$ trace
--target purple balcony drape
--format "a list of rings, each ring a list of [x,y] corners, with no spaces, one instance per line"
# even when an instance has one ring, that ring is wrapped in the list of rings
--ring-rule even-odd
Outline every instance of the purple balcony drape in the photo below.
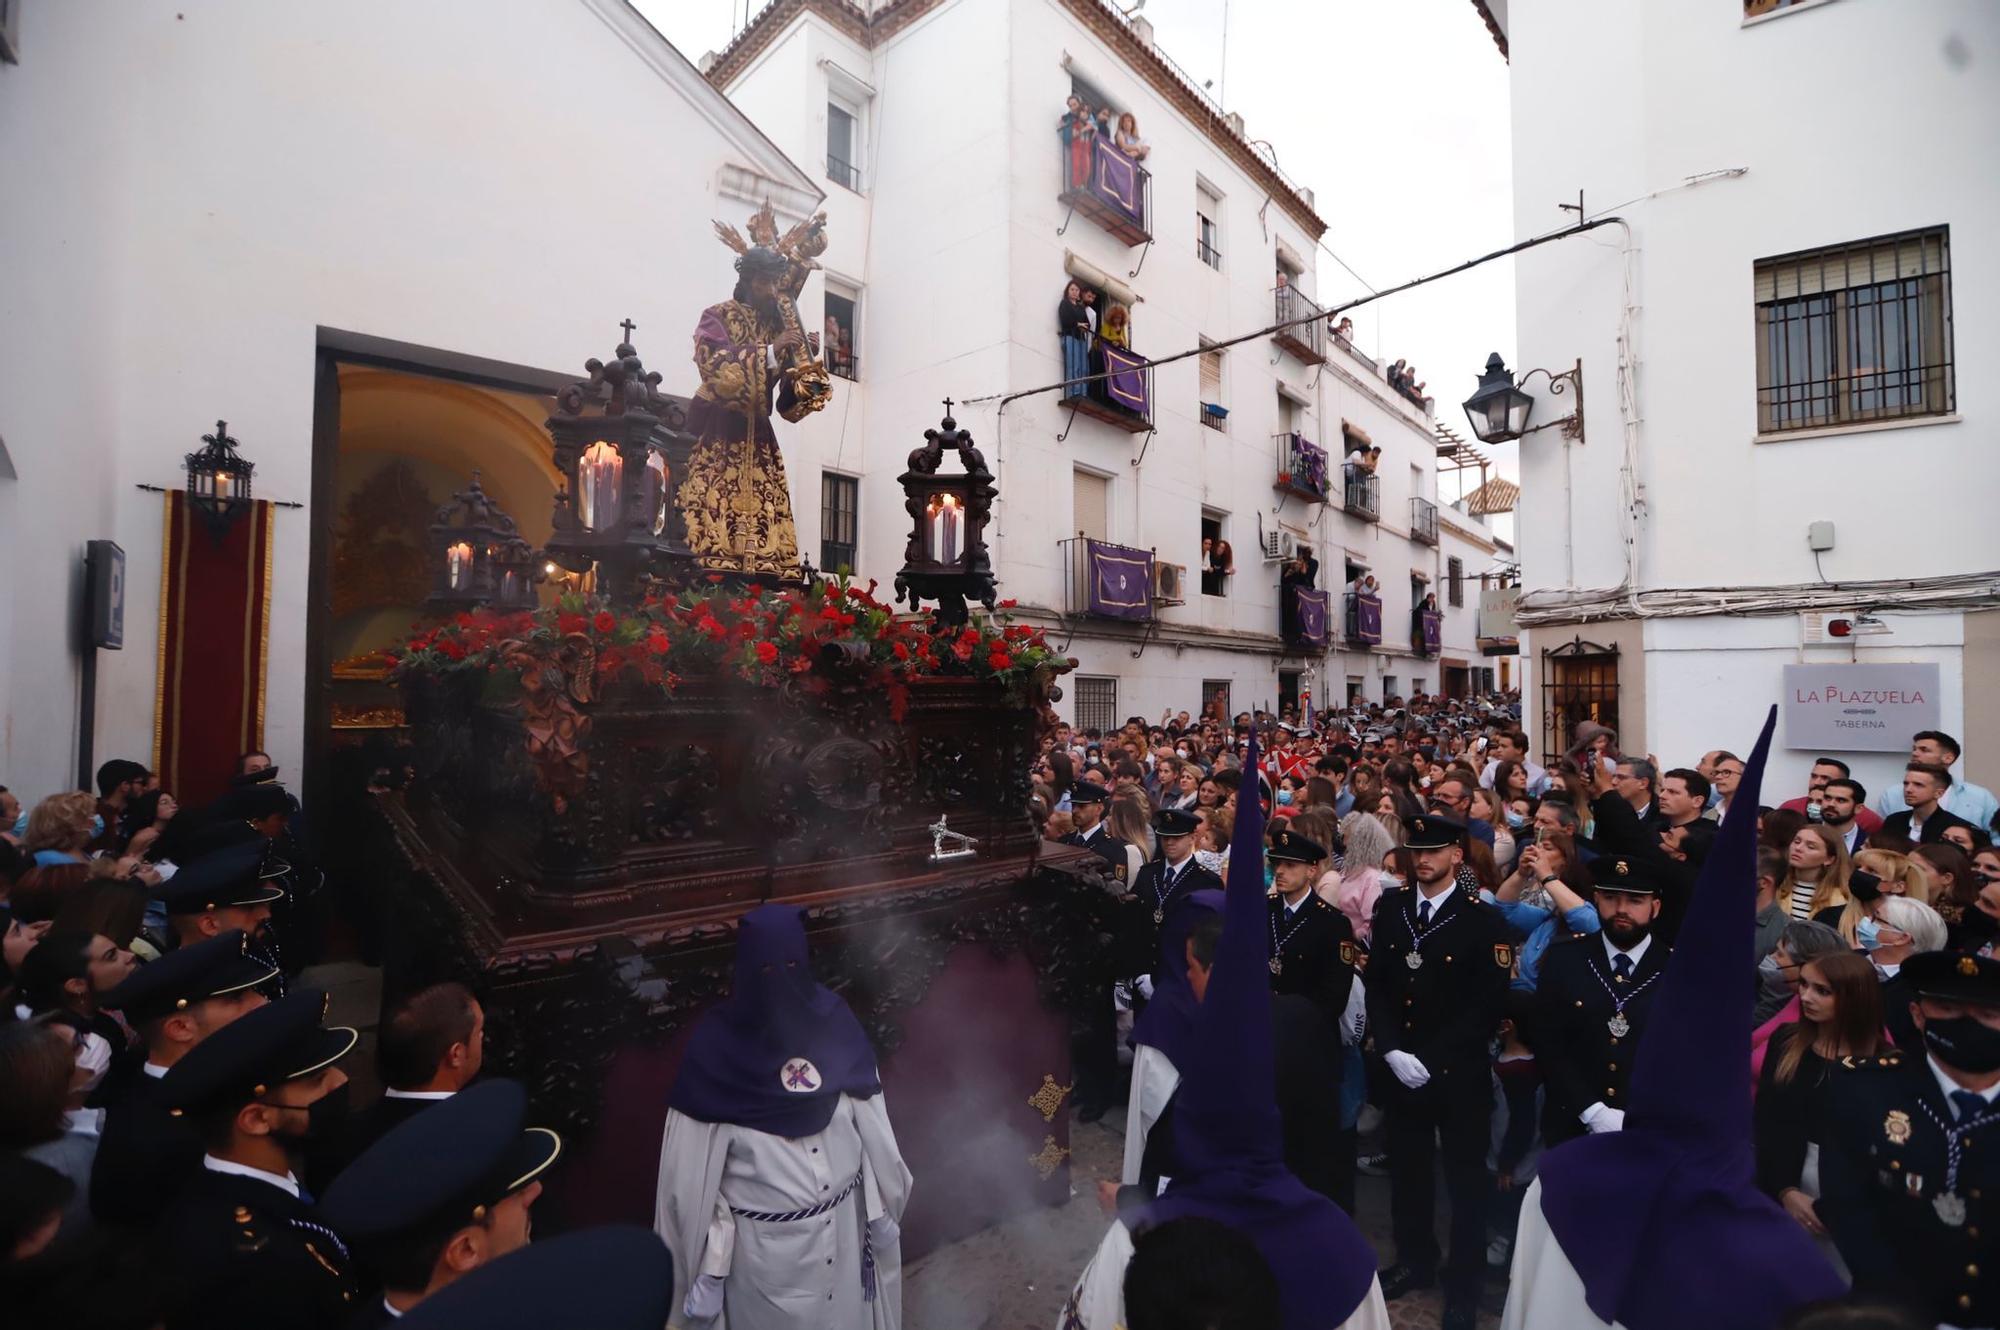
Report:
[[[1151,587],[1154,558],[1152,552],[1093,540],[1085,540],[1088,586],[1088,612],[1096,616],[1141,621],[1152,617]]]
[[[1295,586],[1291,591],[1295,599],[1295,621],[1298,641],[1313,647],[1324,647],[1328,639],[1329,593],[1323,590]]]
[[[1105,381],[1106,394],[1111,402],[1142,416],[1149,416],[1149,397],[1145,370],[1149,363],[1145,358],[1114,345],[1102,344],[1102,352],[1108,377]]]

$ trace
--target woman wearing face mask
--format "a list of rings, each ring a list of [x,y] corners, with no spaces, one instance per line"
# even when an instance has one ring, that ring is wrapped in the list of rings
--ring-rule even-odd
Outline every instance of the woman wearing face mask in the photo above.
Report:
[[[1872,964],[1881,983],[1888,1031],[1897,1045],[1914,1056],[1922,1054],[1921,1038],[1908,1011],[1915,995],[1900,972],[1909,956],[1945,947],[1948,929],[1935,910],[1905,896],[1882,896],[1871,902],[1868,914],[1856,927],[1857,945]]]
[[[1820,1195],[1820,1146],[1828,1139],[1829,1115],[1840,1059],[1870,1057],[1882,1051],[1883,995],[1867,960],[1851,954],[1835,953],[1817,958],[1801,966],[1798,993],[1801,1018],[1775,1034],[1760,1076],[1755,1115],[1755,1140],[1759,1186],[1814,1238],[1845,1278],[1846,1271],[1816,1210]]]
[[[1766,1058],[1770,1041],[1776,1032],[1798,1020],[1800,1009],[1798,996],[1799,978],[1804,964],[1821,956],[1850,951],[1837,932],[1822,923],[1795,920],[1787,924],[1773,952],[1761,961],[1759,967],[1760,998],[1759,1011],[1764,1010],[1775,995],[1781,993],[1785,995],[1774,1013],[1752,1032],[1751,1067],[1753,1076],[1759,1074]]]
[[[1977,892],[1971,907],[1963,913],[1958,924],[1950,930],[1952,948],[1989,956],[2000,954],[2000,848],[1988,847],[1973,858],[1971,874]]]
[[[1792,918],[1809,921],[1831,907],[1846,905],[1849,898],[1848,881],[1851,869],[1848,854],[1840,836],[1822,823],[1808,823],[1797,832],[1787,850],[1788,872],[1779,885],[1778,899],[1787,902]]]
[[[84,1075],[78,1065],[75,1047],[68,1028],[41,1022],[22,1022],[0,1026],[0,1150],[19,1154],[56,1170],[75,1184],[54,1243],[66,1247],[90,1229],[88,1202],[89,1183],[97,1145],[99,1112],[82,1108]]]
[[[1298,778],[1288,775],[1280,778],[1274,797],[1276,805],[1273,810],[1274,817],[1291,817],[1299,811],[1303,804],[1300,797],[1303,784]]]

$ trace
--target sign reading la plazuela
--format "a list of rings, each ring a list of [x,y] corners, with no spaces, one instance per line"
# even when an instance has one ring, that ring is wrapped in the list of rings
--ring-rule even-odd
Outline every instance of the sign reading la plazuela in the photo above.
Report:
[[[1911,735],[1939,725],[1939,665],[1932,663],[1858,664],[1790,664],[1784,667],[1784,745],[1794,749],[1884,751],[1907,751]]]

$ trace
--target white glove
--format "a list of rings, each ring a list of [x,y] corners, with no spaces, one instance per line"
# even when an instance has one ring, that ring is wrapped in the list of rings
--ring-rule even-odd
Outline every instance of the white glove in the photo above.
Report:
[[[689,1320],[699,1322],[711,1321],[723,1311],[726,1276],[702,1274],[694,1281],[684,1301],[683,1312]]]
[[[867,1228],[870,1244],[876,1252],[878,1263],[881,1258],[881,1253],[896,1246],[900,1240],[900,1229],[895,1219],[885,1213],[867,1221]]]
[[[1420,1088],[1428,1082],[1430,1074],[1421,1061],[1409,1053],[1399,1050],[1386,1053],[1385,1061],[1391,1071],[1406,1088],[1414,1090]]]
[[[1134,987],[1143,999],[1151,1001],[1154,995],[1154,985],[1152,976],[1148,974],[1143,974],[1136,977],[1134,981]]]
[[[1579,1119],[1591,1134],[1621,1131],[1625,1112],[1608,1106],[1600,1101],[1594,1103],[1579,1114]]]

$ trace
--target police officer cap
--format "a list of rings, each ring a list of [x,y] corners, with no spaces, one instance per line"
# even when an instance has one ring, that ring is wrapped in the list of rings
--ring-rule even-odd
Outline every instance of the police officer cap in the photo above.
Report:
[[[1200,823],[1195,814],[1183,809],[1162,809],[1154,814],[1152,821],[1154,831],[1161,836],[1191,836],[1198,830]]]
[[[122,1014],[128,1024],[135,1026],[182,1011],[208,999],[241,993],[276,976],[276,968],[246,955],[247,935],[241,930],[229,930],[214,937],[167,952],[163,957],[141,966],[103,998],[103,1005]]]
[[[1270,860],[1284,862],[1317,863],[1328,858],[1328,851],[1317,842],[1290,828],[1281,828],[1271,834],[1268,856]]]
[[[415,1114],[376,1141],[341,1172],[322,1201],[323,1219],[345,1238],[357,1243],[388,1237],[450,1231],[483,1220],[488,1208],[528,1185],[554,1163],[563,1148],[559,1135],[546,1128],[526,1126],[527,1096],[518,1081],[497,1079],[477,1084]]]
[[[240,773],[231,777],[229,783],[232,789],[260,784],[277,782],[279,777],[279,768],[274,765],[251,772]]]
[[[1903,964],[1902,971],[1919,996],[1978,1005],[2000,1005],[2000,959],[1959,951],[1930,951],[1911,956]]]
[[[255,847],[261,861],[260,876],[271,879],[290,872],[290,866],[272,854],[270,841],[240,817],[225,812],[216,815],[191,836],[187,858],[191,860],[200,860],[226,850],[238,850],[246,846]]]
[[[1464,824],[1436,814],[1426,813],[1410,818],[1403,848],[1416,850],[1441,849],[1463,844],[1467,829]]]
[[[1109,801],[1112,795],[1110,790],[1094,782],[1085,780],[1076,783],[1071,792],[1071,804],[1095,804]]]
[[[265,878],[266,858],[261,838],[257,842],[234,846],[200,857],[154,889],[153,894],[163,902],[169,914],[190,914],[227,906],[248,906],[282,900],[284,888]]]
[[[1645,859],[1623,854],[1609,854],[1600,856],[1589,865],[1595,890],[1601,891],[1645,895],[1659,895],[1663,889],[1655,865]]]
[[[328,999],[321,990],[305,988],[238,1018],[198,1043],[172,1067],[161,1081],[161,1092],[171,1113],[193,1112],[263,1099],[276,1085],[320,1071],[349,1053],[359,1038],[352,1027],[321,1027]]]
[[[274,815],[285,815],[291,811],[291,797],[283,786],[274,782],[262,782],[235,787],[225,797],[223,803],[228,814],[238,819],[260,819]]]
[[[397,1323],[399,1330],[547,1330],[551,1327],[588,1327],[592,1330],[659,1330],[672,1310],[673,1258],[655,1231],[634,1225],[606,1225],[533,1242],[458,1279],[424,1299]]]

